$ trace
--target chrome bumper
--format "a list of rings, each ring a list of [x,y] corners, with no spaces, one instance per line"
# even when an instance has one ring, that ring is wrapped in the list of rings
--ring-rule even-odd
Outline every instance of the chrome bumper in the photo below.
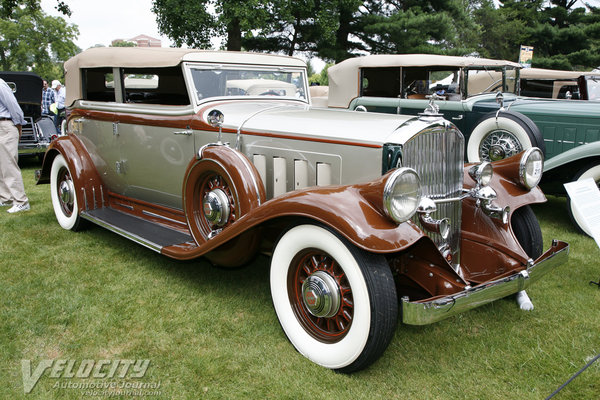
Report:
[[[568,260],[569,247],[568,243],[554,240],[550,249],[537,259],[535,263],[531,265],[526,269],[510,276],[481,284],[453,295],[429,301],[420,301],[410,302],[407,297],[401,299],[402,322],[411,325],[424,325],[436,322],[518,292],[525,289],[546,274]]]

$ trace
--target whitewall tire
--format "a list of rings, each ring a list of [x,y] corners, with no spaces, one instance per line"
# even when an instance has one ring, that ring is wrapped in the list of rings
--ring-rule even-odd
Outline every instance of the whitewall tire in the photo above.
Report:
[[[76,187],[70,171],[65,159],[62,154],[58,154],[52,162],[50,178],[51,198],[54,211],[58,222],[62,228],[75,231],[79,229],[81,222],[76,193]]]
[[[509,157],[534,146],[540,148],[545,154],[545,146],[539,130],[535,124],[525,116],[517,113],[500,113],[496,119],[496,112],[484,116],[472,131],[469,137],[467,147],[467,162],[495,161]]]
[[[346,372],[351,372],[364,368],[379,358],[391,340],[397,323],[398,305],[395,286],[390,269],[384,257],[366,252],[356,247],[343,238],[322,227],[314,225],[299,225],[287,231],[278,242],[272,257],[270,279],[273,303],[281,325],[289,340],[300,353],[321,366]]]

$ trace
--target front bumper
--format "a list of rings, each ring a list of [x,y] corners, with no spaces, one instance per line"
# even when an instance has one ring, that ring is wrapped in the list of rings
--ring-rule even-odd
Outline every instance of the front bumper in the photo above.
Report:
[[[510,276],[481,284],[453,295],[428,301],[419,301],[411,302],[406,298],[402,298],[401,302],[402,316],[402,322],[411,325],[424,325],[433,323],[480,306],[523,290],[555,268],[568,260],[569,247],[568,243],[554,240],[550,249],[537,259],[535,263],[529,266],[524,270]]]

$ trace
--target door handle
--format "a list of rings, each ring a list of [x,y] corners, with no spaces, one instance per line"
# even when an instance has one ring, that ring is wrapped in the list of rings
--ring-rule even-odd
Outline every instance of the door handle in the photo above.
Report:
[[[183,135],[188,136],[192,135],[193,131],[194,130],[183,130],[181,131],[174,131],[173,134],[176,135]]]
[[[460,116],[453,117],[450,119],[458,121],[463,119],[463,115],[458,115]]]

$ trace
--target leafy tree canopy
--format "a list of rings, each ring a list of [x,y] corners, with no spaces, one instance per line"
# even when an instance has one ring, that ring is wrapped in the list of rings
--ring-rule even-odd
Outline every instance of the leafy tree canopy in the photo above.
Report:
[[[200,48],[212,48],[211,39],[215,37],[225,38],[221,47],[231,50],[245,50],[284,53],[290,55],[301,52],[335,62],[366,53],[428,53],[462,55],[477,54],[484,57],[517,60],[521,44],[534,46],[533,66],[565,69],[594,67],[600,65],[600,9],[574,0],[306,0],[302,1],[274,0],[153,0],[153,7],[161,33],[168,35],[176,44]]]
[[[79,33],[77,27],[66,23],[63,18],[48,16],[42,11],[39,5],[39,0],[9,1],[7,3],[18,4],[9,11],[5,6],[7,1],[3,0],[2,11],[10,16],[0,19],[0,68],[9,71],[32,71],[48,80],[55,79],[62,79],[63,75],[62,68],[62,62],[76,54],[79,50],[73,41]]]

